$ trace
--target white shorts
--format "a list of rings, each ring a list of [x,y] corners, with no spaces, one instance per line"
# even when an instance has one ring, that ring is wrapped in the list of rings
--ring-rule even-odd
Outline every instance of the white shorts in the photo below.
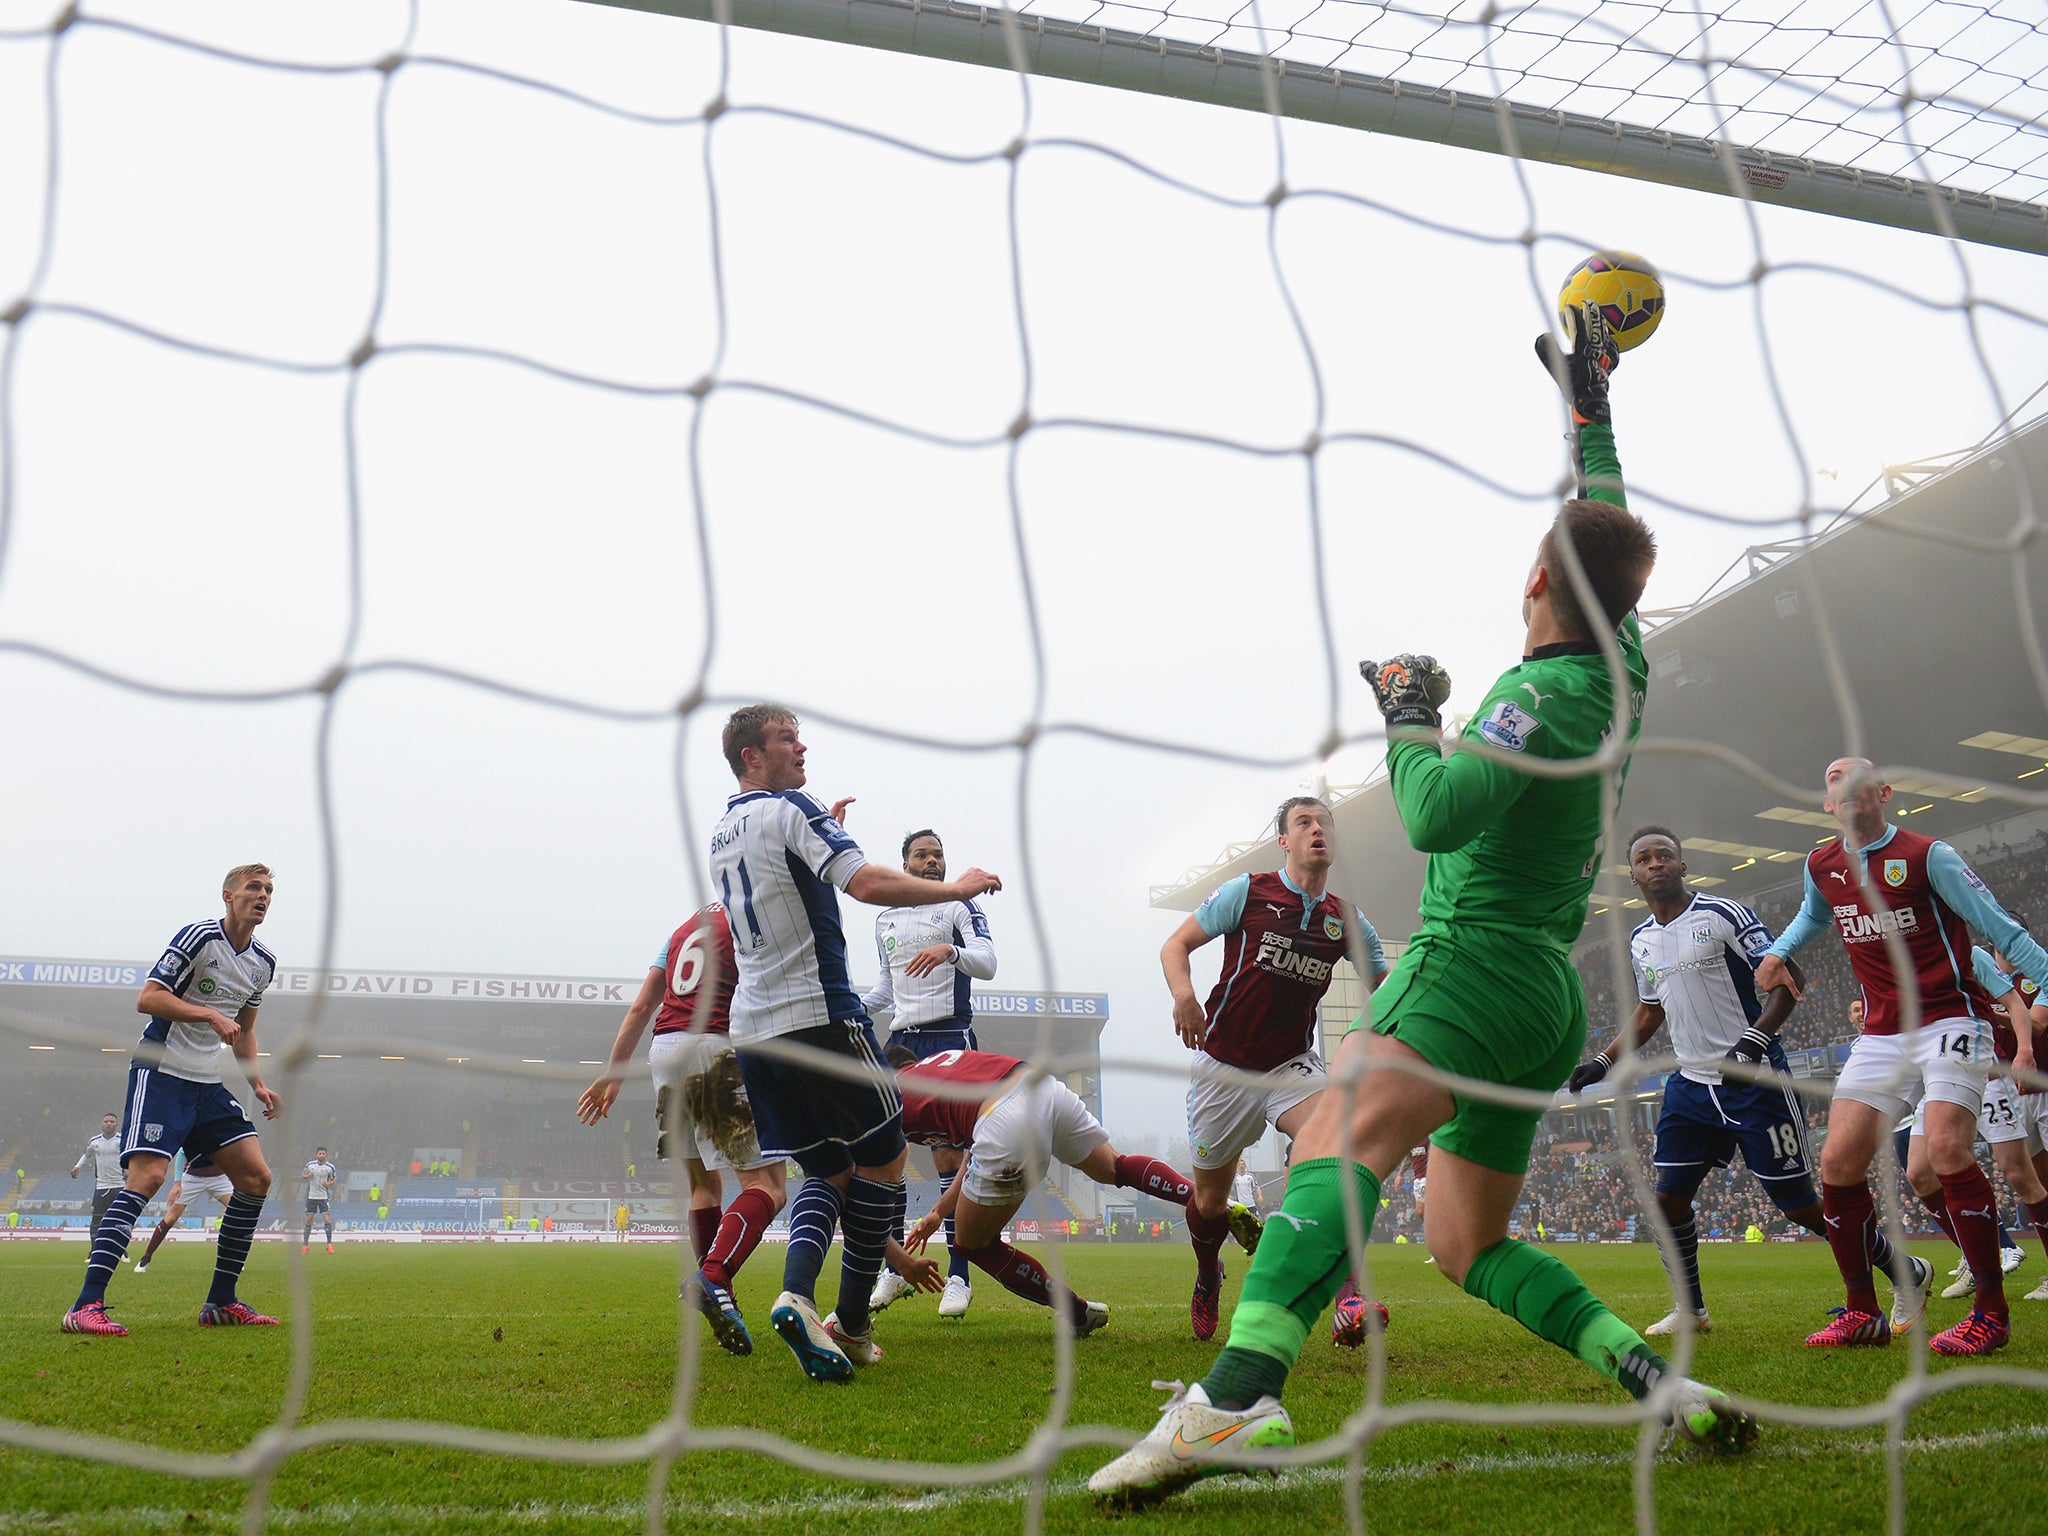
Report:
[[[1234,1166],[1242,1153],[1263,1138],[1268,1124],[1276,1125],[1283,1115],[1324,1089],[1327,1079],[1324,1062],[1315,1052],[1304,1052],[1250,1082],[1230,1080],[1240,1069],[1228,1067],[1203,1052],[1195,1057],[1187,1099],[1189,1135],[1195,1168],[1207,1171]]]
[[[1054,1078],[1043,1078],[1015,1087],[978,1119],[964,1174],[963,1195],[982,1207],[1000,1207],[1017,1203],[1043,1180],[1053,1159],[1076,1167],[1110,1137],[1072,1088]]]
[[[178,1196],[179,1201],[190,1207],[202,1196],[210,1196],[224,1206],[228,1203],[234,1192],[232,1182],[225,1174],[193,1175],[188,1172],[181,1178]]]
[[[1986,1142],[1994,1145],[2011,1142],[2024,1142],[2029,1156],[2041,1152],[2044,1148],[2042,1114],[2043,1095],[2023,1096],[2016,1085],[2006,1078],[1994,1078],[1987,1084],[1979,1124],[1979,1133]]]
[[[1994,1061],[1990,1025],[1980,1020],[1957,1018],[1928,1022],[1909,1039],[1906,1035],[1859,1035],[1834,1086],[1834,1096],[1868,1104],[1897,1122],[1912,1113],[1922,1098],[1965,1106],[1973,1116],[1981,1112],[1989,1066]]]
[[[751,1170],[775,1164],[783,1159],[762,1156],[736,1053],[727,1035],[675,1031],[656,1036],[650,1045],[649,1059],[657,1095],[657,1157],[665,1159],[679,1150],[683,1157],[693,1156],[708,1169]]]
[[[1413,1199],[1419,1203],[1426,1198],[1426,1176],[1418,1175],[1413,1179]]]

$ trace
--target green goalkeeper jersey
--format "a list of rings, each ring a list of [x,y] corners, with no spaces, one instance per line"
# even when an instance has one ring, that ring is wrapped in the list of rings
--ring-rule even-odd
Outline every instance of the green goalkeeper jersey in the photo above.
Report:
[[[1430,855],[1420,905],[1423,930],[1469,940],[1484,933],[1568,953],[1584,926],[1609,803],[1603,774],[1592,772],[1567,778],[1535,777],[1467,751],[1443,755],[1435,745],[1413,740],[1393,744],[1387,758],[1396,805],[1413,846]],[[1614,695],[1606,661],[1592,640],[1543,646],[1496,681],[1467,730],[1479,740],[1511,753],[1554,760],[1587,757],[1598,750],[1615,725]],[[1630,614],[1616,635],[1628,685],[1624,712],[1630,753],[1638,735],[1648,676],[1637,619]],[[1590,426],[1580,433],[1585,471],[1616,489],[1594,489],[1596,498],[1624,504],[1611,430]],[[1617,800],[1626,759],[1613,788]]]

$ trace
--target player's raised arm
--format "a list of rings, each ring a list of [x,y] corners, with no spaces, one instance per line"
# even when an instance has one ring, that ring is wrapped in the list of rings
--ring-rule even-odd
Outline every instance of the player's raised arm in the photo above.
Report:
[[[1000,878],[977,868],[971,868],[953,880],[938,884],[869,863],[862,863],[840,888],[853,899],[875,906],[904,906],[927,905],[937,901],[968,901],[987,892],[1001,889]]]

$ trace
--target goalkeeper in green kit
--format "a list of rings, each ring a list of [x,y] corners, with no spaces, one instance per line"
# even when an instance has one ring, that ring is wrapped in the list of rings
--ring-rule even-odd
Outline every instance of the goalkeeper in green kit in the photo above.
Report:
[[[1093,1476],[1089,1488],[1110,1503],[1145,1503],[1230,1466],[1212,1458],[1295,1442],[1281,1392],[1305,1341],[1349,1273],[1345,1180],[1368,1237],[1384,1180],[1426,1136],[1432,1148],[1425,1238],[1440,1274],[1616,1382],[1639,1401],[1656,1393],[1677,1434],[1721,1450],[1753,1441],[1756,1425],[1719,1392],[1683,1377],[1599,1301],[1561,1260],[1507,1236],[1542,1111],[1466,1097],[1403,1070],[1369,1070],[1350,1094],[1336,1087],[1345,1066],[1405,1064],[1548,1095],[1563,1085],[1581,1056],[1587,1023],[1583,991],[1568,954],[1584,923],[1605,822],[1619,796],[1620,769],[1541,778],[1518,769],[1517,758],[1567,760],[1595,755],[1622,720],[1631,749],[1639,729],[1647,674],[1634,609],[1656,560],[1651,531],[1626,508],[1606,393],[1617,354],[1597,308],[1565,316],[1569,351],[1544,335],[1536,349],[1572,402],[1582,497],[1567,502],[1541,541],[1522,596],[1526,655],[1493,685],[1469,729],[1495,752],[1441,751],[1439,710],[1450,694],[1450,678],[1426,655],[1362,664],[1389,727],[1388,769],[1395,803],[1413,846],[1430,854],[1421,901],[1422,926],[1340,1049],[1328,1091],[1295,1142],[1284,1204],[1269,1220],[1233,1318],[1228,1343],[1202,1384],[1176,1390],[1149,1436]],[[1589,614],[1577,597],[1561,545],[1569,538],[1601,611]],[[1613,678],[1597,637],[1603,629],[1617,644],[1628,687],[1617,712]]]

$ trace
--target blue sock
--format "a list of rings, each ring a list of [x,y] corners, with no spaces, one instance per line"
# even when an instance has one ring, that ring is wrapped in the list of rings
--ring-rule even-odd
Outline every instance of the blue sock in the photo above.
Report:
[[[237,1284],[249,1254],[264,1202],[261,1196],[248,1194],[238,1190],[231,1197],[221,1219],[217,1239],[217,1256],[216,1267],[207,1299],[208,1305],[226,1305],[236,1301]]]
[[[965,1281],[969,1280],[970,1263],[956,1241],[954,1217],[948,1216],[943,1223],[943,1234],[949,1253],[948,1278],[957,1278]],[[965,1168],[941,1175],[941,1199],[963,1172]]]
[[[147,1197],[124,1188],[109,1202],[91,1246],[83,1287],[72,1310],[103,1300],[109,1280],[125,1254],[135,1225],[147,1203]]]
[[[817,1280],[838,1223],[842,1202],[841,1192],[826,1178],[808,1177],[790,1204],[789,1237],[786,1253],[782,1289],[807,1299],[814,1299]]]
[[[844,1331],[857,1335],[867,1332],[870,1317],[869,1298],[882,1269],[892,1222],[904,1207],[906,1192],[902,1182],[885,1183],[855,1175],[845,1193],[841,1215],[842,1239],[842,1277],[837,1312],[838,1323]]]
[[[1689,1216],[1685,1222],[1671,1225],[1680,1268],[1676,1277],[1687,1296],[1690,1305],[1695,1312],[1706,1310],[1699,1274],[1696,1221]]]
[[[1909,1266],[1902,1264],[1896,1251],[1882,1230],[1880,1222],[1873,1233],[1869,1247],[1870,1258],[1874,1269],[1882,1271],[1893,1279],[1895,1283],[1902,1283],[1910,1280]]]

